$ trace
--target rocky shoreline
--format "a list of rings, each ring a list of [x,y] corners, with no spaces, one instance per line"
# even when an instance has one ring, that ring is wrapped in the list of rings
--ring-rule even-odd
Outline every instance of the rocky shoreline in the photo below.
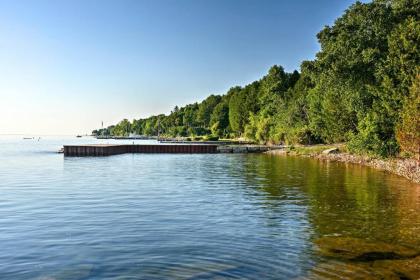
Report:
[[[286,149],[282,150],[270,150],[265,153],[276,155],[286,155],[310,157],[320,160],[340,162],[358,164],[375,168],[376,169],[383,170],[406,178],[416,183],[420,183],[420,164],[414,159],[401,159],[397,158],[389,159],[381,159],[341,152],[336,148],[331,149],[327,149],[320,153],[313,152],[315,153],[300,154]]]

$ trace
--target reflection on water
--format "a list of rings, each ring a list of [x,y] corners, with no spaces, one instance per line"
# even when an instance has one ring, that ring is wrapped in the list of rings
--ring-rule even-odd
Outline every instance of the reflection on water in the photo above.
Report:
[[[311,159],[262,155],[170,155],[130,154],[101,158],[65,158],[60,154],[50,153],[69,141],[88,141],[83,139],[42,139],[39,143],[7,138],[0,141],[0,279],[273,279],[288,279],[305,275],[314,267],[331,269],[331,265],[320,266],[326,259],[314,250],[314,239],[325,236],[346,236],[420,248],[420,186],[399,177],[365,167],[316,161]]]
[[[261,156],[247,158],[247,179],[254,183],[259,180],[259,189],[267,193],[267,200],[279,200],[283,201],[292,193],[302,197],[299,201],[308,207],[308,219],[316,236],[331,235],[337,234],[413,245],[420,248],[420,189],[418,184],[413,183],[391,174],[352,164],[333,163],[293,157]],[[256,180],[252,178],[261,178]]]

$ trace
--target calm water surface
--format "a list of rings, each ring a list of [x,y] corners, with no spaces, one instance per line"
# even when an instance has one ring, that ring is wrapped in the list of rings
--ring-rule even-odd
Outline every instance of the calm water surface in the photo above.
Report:
[[[309,269],[324,260],[314,250],[313,239],[328,235],[342,235],[394,243],[420,248],[420,186],[399,177],[361,166],[320,162],[310,159],[261,155],[206,154],[200,155],[129,154],[100,158],[66,158],[54,152],[64,144],[99,142],[93,139],[44,137],[40,140],[24,140],[20,137],[2,136],[0,142],[0,279],[249,279],[289,279],[305,275]]]

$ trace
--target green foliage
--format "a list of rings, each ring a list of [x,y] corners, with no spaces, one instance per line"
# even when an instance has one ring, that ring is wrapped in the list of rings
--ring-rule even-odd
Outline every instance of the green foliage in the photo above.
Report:
[[[217,136],[207,135],[203,137],[203,140],[206,141],[218,141],[219,139],[219,137]]]
[[[211,115],[212,115],[214,109],[218,104],[221,100],[221,97],[217,95],[211,95],[203,101],[199,106],[197,114],[197,121],[204,127],[209,127]]]
[[[126,135],[130,133],[150,135],[157,135],[158,131],[161,135],[174,137],[181,136],[202,140],[201,136],[212,137],[242,137],[262,143],[310,144],[325,143],[348,142],[349,149],[354,152],[383,156],[394,156],[401,150],[414,154],[418,140],[418,96],[414,93],[419,91],[416,83],[410,91],[420,66],[419,48],[420,44],[419,0],[374,0],[368,3],[357,2],[349,7],[333,24],[322,29],[317,35],[321,48],[313,61],[304,61],[299,72],[287,73],[281,66],[275,65],[271,67],[266,75],[259,80],[244,86],[233,87],[224,95],[211,95],[202,102],[175,108],[169,115],[162,115],[136,120],[131,123],[125,120],[112,127],[94,131],[97,135]]]
[[[229,120],[230,126],[234,135],[239,136],[244,132],[245,127],[248,122],[249,114],[259,111],[257,99],[260,87],[260,83],[261,82],[257,81],[253,83],[248,85],[243,88],[237,87],[231,89],[227,94],[230,95],[229,110]]]
[[[350,151],[358,153],[363,153],[385,157],[396,154],[398,151],[398,146],[395,138],[390,138],[389,135],[392,135],[394,127],[390,124],[390,120],[386,118],[386,116],[379,114],[372,110],[368,115],[359,122],[359,131],[357,134],[353,134],[348,145]]]
[[[401,122],[397,126],[397,139],[403,152],[413,156],[416,156],[419,161],[420,159],[420,74],[417,74],[416,78],[410,90],[410,95],[406,99],[404,103],[403,108],[401,112]]]
[[[131,123],[126,119],[124,119],[116,125],[113,129],[113,134],[116,135],[127,136],[130,134],[131,130]]]
[[[210,125],[212,134],[220,137],[223,136],[227,135],[228,130],[229,126],[229,106],[227,102],[223,101],[216,105],[211,115],[210,121]]]

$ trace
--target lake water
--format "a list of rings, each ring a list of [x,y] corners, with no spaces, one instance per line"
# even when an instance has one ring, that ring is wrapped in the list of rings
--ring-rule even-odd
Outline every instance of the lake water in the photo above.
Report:
[[[44,137],[39,140],[24,140],[19,136],[1,136],[0,141],[0,279],[269,279],[289,279],[302,276],[324,259],[314,249],[313,241],[321,236],[340,235],[387,242],[420,248],[420,186],[394,175],[357,165],[321,162],[312,159],[263,155],[229,154],[127,154],[108,157],[66,158],[55,152],[64,144],[101,142],[91,138],[70,138]]]

